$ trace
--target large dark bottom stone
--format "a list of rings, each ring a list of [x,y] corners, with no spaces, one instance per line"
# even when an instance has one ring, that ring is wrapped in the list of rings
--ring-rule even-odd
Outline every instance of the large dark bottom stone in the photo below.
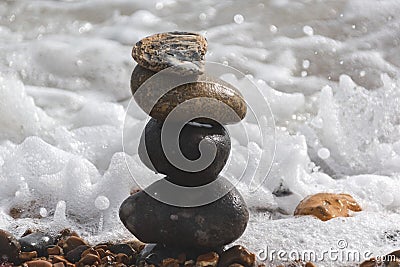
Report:
[[[119,213],[120,218],[124,225],[141,241],[147,243],[158,243],[173,247],[194,248],[218,248],[223,246],[232,242],[241,236],[245,229],[249,218],[249,214],[245,202],[237,189],[232,188],[230,192],[214,202],[202,206],[194,207],[179,207],[166,204],[155,199],[143,191],[135,194],[126,199],[121,205]],[[152,194],[158,191],[165,195],[165,182],[158,181],[150,186]],[[216,181],[214,188],[225,188],[220,184],[231,184],[225,179],[221,178]],[[219,193],[217,189],[213,194]]]
[[[195,166],[194,161],[201,157],[211,157],[210,163],[204,170],[193,172],[187,171],[191,166],[183,164],[186,170],[179,169],[168,160],[164,152],[161,142],[161,138],[163,123],[151,118],[146,126],[139,145],[139,155],[143,163],[153,171],[164,174],[168,176],[168,180],[176,184],[186,186],[197,186],[206,184],[216,179],[218,175],[224,167],[230,154],[231,144],[229,134],[223,126],[215,122],[214,125],[194,123],[189,123],[185,125],[180,133],[179,140],[179,147],[184,157],[191,161],[192,166]],[[170,143],[179,137],[173,135],[167,137],[166,143]],[[200,142],[206,142],[201,155],[199,148]],[[212,146],[216,146],[216,154],[212,153]],[[170,151],[174,154],[177,152]]]

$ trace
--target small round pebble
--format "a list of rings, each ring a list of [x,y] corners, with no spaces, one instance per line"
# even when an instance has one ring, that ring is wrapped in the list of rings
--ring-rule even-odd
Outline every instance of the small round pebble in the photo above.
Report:
[[[81,254],[86,250],[90,248],[89,246],[85,245],[81,245],[69,251],[65,256],[66,259],[72,263],[74,263],[78,262],[81,258]]]
[[[202,36],[196,33],[186,32],[168,32],[164,33],[158,33],[144,38],[136,43],[132,50],[132,57],[138,64],[147,69],[157,72],[172,66],[177,66],[182,63],[189,62],[200,62],[204,60],[207,49],[207,40]]]
[[[20,245],[21,243],[21,250],[24,252],[28,252],[35,251],[37,252],[39,257],[43,256],[47,256],[47,248],[52,245],[54,245],[54,238],[51,236],[47,234],[40,232],[36,232],[29,234],[19,239]]]
[[[72,236],[68,238],[67,238],[63,247],[64,253],[66,253],[82,245],[87,245],[87,243],[81,238],[76,236]]]
[[[227,267],[233,264],[239,264],[245,267],[253,267],[256,261],[256,256],[255,254],[250,252],[245,248],[244,247],[239,245],[235,245],[222,253],[220,258],[219,267]]]

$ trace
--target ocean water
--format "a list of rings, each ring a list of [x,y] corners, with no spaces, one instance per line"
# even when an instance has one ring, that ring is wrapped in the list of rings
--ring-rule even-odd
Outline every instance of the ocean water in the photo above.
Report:
[[[205,35],[210,45],[205,59],[237,68],[258,87],[264,98],[259,101],[269,103],[274,118],[275,132],[261,127],[248,117],[245,121],[249,142],[233,137],[230,161],[223,175],[234,178],[240,175],[245,167],[249,177],[258,167],[267,168],[273,160],[270,172],[259,190],[253,193],[243,181],[238,186],[252,211],[248,229],[237,242],[258,253],[261,260],[267,252],[283,250],[299,254],[312,250],[321,260],[318,266],[353,266],[360,259],[386,254],[400,248],[400,195],[400,68],[400,2],[393,0],[370,1],[360,0],[299,0],[221,1],[159,0],[137,1],[126,0],[56,1],[44,0],[30,1],[0,1],[0,227],[20,236],[27,228],[56,231],[69,226],[93,242],[134,238],[118,220],[118,205],[138,186],[135,180],[153,180],[161,177],[148,170],[136,156],[139,137],[148,117],[138,108],[130,108],[129,80],[135,64],[130,55],[133,44],[145,36],[159,32],[176,30],[195,31]],[[364,209],[348,218],[338,218],[323,222],[310,217],[292,217],[295,207],[305,196],[319,192],[350,193]],[[122,143],[122,135],[127,128],[130,134]],[[332,250],[337,251],[336,256],[322,256]],[[232,137],[239,130],[231,128]],[[261,142],[261,135],[266,135],[266,142]],[[268,158],[259,157],[264,150]],[[355,252],[356,258],[346,255]]]

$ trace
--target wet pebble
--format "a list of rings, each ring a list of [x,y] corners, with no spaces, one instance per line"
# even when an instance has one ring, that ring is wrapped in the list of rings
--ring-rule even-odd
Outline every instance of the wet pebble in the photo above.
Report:
[[[47,248],[52,245],[54,245],[54,238],[51,236],[47,234],[40,232],[35,232],[30,234],[29,234],[19,239],[20,245],[21,243],[21,249],[23,252],[27,252],[36,251],[39,257],[43,256],[47,256]]]
[[[78,247],[83,245],[87,245],[87,244],[82,238],[75,236],[71,236],[67,238],[64,243],[63,246],[64,253],[67,253],[72,250]]]
[[[96,255],[89,253],[82,257],[78,263],[77,264],[78,266],[93,265],[99,264],[101,262],[100,258]]]
[[[222,253],[221,256],[218,266],[219,267],[227,267],[231,265],[236,263],[237,264],[243,265],[245,267],[253,267],[256,261],[256,257],[255,254],[250,252],[245,248],[244,247],[239,245],[235,245]]]
[[[71,262],[74,263],[78,262],[81,258],[82,253],[86,250],[90,248],[89,246],[85,245],[81,245],[69,251],[65,256],[66,259]]]
[[[63,252],[62,248],[57,245],[55,245],[48,247],[47,250],[48,255],[61,255]]]
[[[213,252],[209,252],[209,253],[201,255],[197,258],[196,263],[196,267],[216,267],[218,263],[219,257],[219,256],[217,253]]]

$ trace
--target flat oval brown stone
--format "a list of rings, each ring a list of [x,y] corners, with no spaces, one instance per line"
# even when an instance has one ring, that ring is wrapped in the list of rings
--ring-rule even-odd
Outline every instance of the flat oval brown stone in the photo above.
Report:
[[[177,121],[183,121],[189,117],[193,117],[193,115],[202,114],[201,118],[196,118],[195,121],[199,122],[210,123],[212,118],[222,124],[228,124],[237,123],[245,117],[247,110],[246,102],[238,90],[226,82],[204,75],[194,78],[200,82],[192,82],[194,79],[189,78],[186,80],[178,75],[168,74],[160,74],[163,78],[150,79],[156,72],[151,71],[137,65],[132,73],[131,80],[131,89],[135,100],[140,107],[148,114],[157,120],[164,121],[171,112],[178,107],[179,112],[174,113],[172,120]],[[173,87],[178,79],[182,79],[183,84],[168,91],[162,95],[163,88]],[[190,100],[185,105],[183,103]],[[141,86],[146,81],[145,85]]]
[[[137,42],[132,50],[132,57],[138,64],[147,69],[157,72],[172,66],[177,66],[183,63],[190,62],[197,62],[199,63],[204,60],[207,49],[207,40],[199,34],[187,32],[168,32],[164,33],[160,33],[149,36]]]

